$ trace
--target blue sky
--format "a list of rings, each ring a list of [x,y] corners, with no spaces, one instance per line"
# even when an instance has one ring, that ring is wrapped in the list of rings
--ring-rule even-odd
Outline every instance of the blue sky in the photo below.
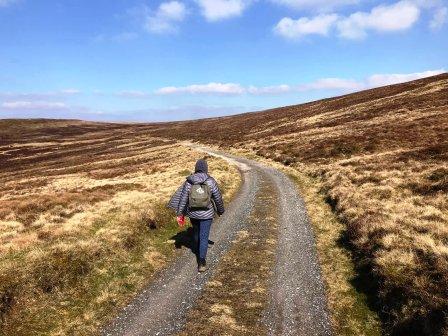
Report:
[[[416,0],[394,1],[355,0],[185,0],[149,1],[117,0],[70,0],[62,1],[0,0],[0,118],[24,117],[71,118],[98,120],[153,121],[187,119],[230,114],[298,103],[436,74],[448,70],[448,5],[446,0]]]

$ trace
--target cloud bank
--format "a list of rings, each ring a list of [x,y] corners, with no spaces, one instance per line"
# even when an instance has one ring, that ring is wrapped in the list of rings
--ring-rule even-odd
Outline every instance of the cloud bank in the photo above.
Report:
[[[0,99],[17,100],[46,100],[63,99],[80,94],[82,94],[80,90],[72,88],[62,89],[57,91],[39,92],[0,92]]]
[[[0,118],[60,118],[113,121],[164,121],[219,116],[251,110],[259,110],[263,108],[259,106],[246,107],[242,106],[229,106],[215,105],[203,106],[193,105],[173,106],[165,108],[151,108],[138,110],[120,111],[106,111],[93,109],[84,106],[74,105],[59,99],[78,92],[76,89],[68,89],[53,92],[41,93],[0,93]],[[281,95],[320,91],[330,94],[337,93],[347,93],[385,85],[394,84],[435,75],[447,72],[443,69],[403,74],[374,74],[362,80],[358,80],[342,78],[323,78],[307,83],[293,85],[285,84],[266,86],[246,86],[236,83],[222,83],[214,82],[206,84],[199,84],[177,87],[173,86],[161,88],[153,92],[137,91],[121,91],[113,95],[125,98],[145,98],[160,95],[215,95],[219,96],[264,95]]]
[[[195,84],[187,86],[181,87],[170,86],[161,88],[155,91],[156,94],[164,95],[173,94],[185,93],[192,94],[209,94],[211,93],[216,94],[229,95],[240,94],[244,93],[244,88],[240,84],[230,83],[218,83],[213,82],[206,84]]]
[[[447,72],[443,69],[420,72],[404,74],[375,74],[362,80],[347,79],[341,78],[324,78],[308,83],[296,85],[283,84],[274,86],[245,86],[235,83],[221,83],[213,82],[206,84],[196,84],[178,87],[172,86],[160,88],[154,92],[158,95],[188,94],[193,95],[273,95],[322,90],[329,91],[352,92],[370,88],[400,83],[431,76]]]
[[[430,5],[414,1],[403,0],[389,5],[382,4],[373,8],[368,12],[358,11],[347,16],[343,16],[335,14],[322,14],[312,17],[302,17],[295,19],[288,17],[284,17],[277,23],[273,29],[275,33],[287,39],[296,40],[308,35],[316,34],[318,35],[327,36],[333,33],[342,38],[347,39],[364,39],[370,32],[385,33],[391,33],[405,31],[414,26],[420,18],[422,9],[431,9],[434,13],[429,25],[434,30],[440,29],[447,21],[448,12],[447,8],[434,4]]]

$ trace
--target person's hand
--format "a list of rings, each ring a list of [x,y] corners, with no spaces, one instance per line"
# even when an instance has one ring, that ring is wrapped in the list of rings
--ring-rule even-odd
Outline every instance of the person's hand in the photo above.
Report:
[[[183,227],[185,224],[185,217],[184,215],[180,215],[176,217],[178,225],[180,226],[178,227]]]

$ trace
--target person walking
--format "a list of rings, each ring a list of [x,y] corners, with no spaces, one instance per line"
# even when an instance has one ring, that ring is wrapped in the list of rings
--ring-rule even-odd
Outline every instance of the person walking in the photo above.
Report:
[[[221,193],[218,185],[215,179],[208,174],[208,165],[205,159],[201,159],[196,162],[194,173],[187,177],[185,182],[176,192],[170,201],[169,206],[176,211],[177,219],[180,226],[184,226],[184,216],[188,216],[193,227],[194,248],[197,256],[198,266],[198,271],[201,272],[207,271],[206,258],[208,247],[210,230],[215,214],[222,215],[225,211]]]

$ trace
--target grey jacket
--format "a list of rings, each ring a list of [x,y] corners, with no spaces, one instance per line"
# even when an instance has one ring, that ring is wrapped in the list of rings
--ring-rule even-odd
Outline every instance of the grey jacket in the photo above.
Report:
[[[221,193],[215,179],[207,174],[200,172],[199,173],[195,173],[187,177],[186,181],[179,187],[168,203],[168,207],[174,209],[177,215],[183,214],[190,218],[201,219],[210,219],[214,217],[215,211],[218,215],[222,215],[225,211]],[[188,207],[189,193],[193,184],[201,183],[206,182],[210,188],[212,203],[208,209],[193,210]]]

